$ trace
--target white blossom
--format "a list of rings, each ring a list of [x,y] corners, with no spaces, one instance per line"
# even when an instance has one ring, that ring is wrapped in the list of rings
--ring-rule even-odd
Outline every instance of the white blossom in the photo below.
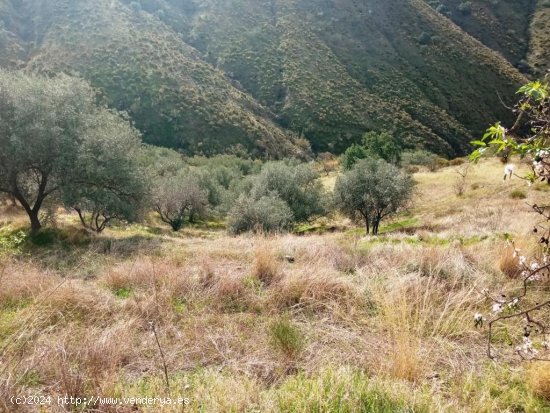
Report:
[[[515,297],[508,305],[509,308],[513,308],[517,306],[519,303],[519,298]]]
[[[523,337],[523,345],[519,346],[516,347],[516,351],[519,353],[523,353],[525,355],[531,356],[535,356],[538,352],[533,346],[533,343],[529,337]]]

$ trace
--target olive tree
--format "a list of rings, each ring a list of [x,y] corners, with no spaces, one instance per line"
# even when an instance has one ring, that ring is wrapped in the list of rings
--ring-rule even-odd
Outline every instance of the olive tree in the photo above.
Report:
[[[265,233],[282,232],[291,228],[294,219],[292,211],[284,201],[275,195],[264,196],[257,200],[251,198],[242,193],[235,203],[228,216],[228,225],[230,233],[235,234],[252,231]]]
[[[186,170],[181,170],[177,174],[161,177],[157,180],[153,194],[153,207],[163,222],[171,226],[174,231],[179,231],[187,222],[191,223],[205,216],[208,208],[208,192],[201,185],[200,178]]]
[[[112,151],[122,156],[121,151],[115,151],[118,136],[132,136],[127,142],[133,148],[137,148],[139,135],[126,119],[98,104],[94,90],[83,80],[62,75],[52,78],[47,78],[15,72],[0,70],[0,163],[0,191],[14,197],[28,214],[33,233],[42,227],[39,214],[46,200],[50,200],[61,203],[65,199],[73,207],[82,208],[93,204],[97,206],[103,204],[102,208],[105,212],[112,203],[104,202],[104,197],[124,195],[120,200],[128,205],[134,200],[127,196],[132,189],[126,187],[128,174],[124,175],[118,167],[122,164],[128,171],[132,168],[130,160],[132,151],[127,150],[124,158],[109,159],[109,165],[104,157]]]
[[[325,211],[322,204],[323,194],[323,188],[318,174],[310,164],[298,163],[270,162],[265,165],[254,182],[250,195],[254,199],[258,200],[263,197],[272,196],[276,196],[285,202],[292,212],[295,222],[301,222],[308,221],[313,217],[321,214]]]
[[[359,160],[371,157],[383,159],[392,164],[398,165],[401,161],[402,148],[395,136],[386,131],[379,132],[371,131],[363,135],[361,144],[354,144],[347,149],[342,158],[342,165],[345,170],[350,170]]]
[[[361,220],[364,224],[368,235],[372,230],[372,234],[377,235],[379,231],[380,223],[383,219],[396,212],[410,199],[413,192],[414,182],[410,176],[404,173],[394,166],[381,159],[368,158],[357,162],[353,168],[337,179],[334,192],[335,205],[345,214],[355,220]]]
[[[141,151],[140,137],[136,130],[120,120],[120,116],[116,112],[104,111],[90,120],[95,124],[93,128],[88,128],[86,132],[91,132],[93,136],[86,136],[80,149],[79,170],[79,179],[74,181],[67,185],[63,192],[63,200],[66,207],[74,209],[77,213],[83,226],[99,233],[103,231],[112,220],[127,221],[135,221],[139,216],[147,198],[147,179],[145,173],[136,165]]]

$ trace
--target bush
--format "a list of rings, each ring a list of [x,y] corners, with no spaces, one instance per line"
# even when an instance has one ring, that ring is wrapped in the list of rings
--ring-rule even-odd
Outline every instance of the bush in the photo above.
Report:
[[[367,158],[368,154],[367,150],[362,146],[357,144],[353,144],[346,150],[342,157],[342,167],[346,170],[350,170],[355,164],[358,160]]]
[[[526,192],[524,190],[520,189],[515,189],[511,191],[509,196],[510,196],[511,199],[525,199],[527,196]]]
[[[465,1],[467,2],[462,2],[458,7],[458,9],[462,14],[467,15],[471,14],[472,10],[472,2],[470,1]]]
[[[250,231],[268,233],[283,232],[289,230],[292,226],[294,219],[292,211],[285,202],[275,195],[265,196],[256,201],[245,194],[242,194],[238,199],[229,213],[228,220],[228,228],[231,234],[238,234]]]
[[[280,319],[270,325],[270,334],[274,347],[282,351],[286,356],[293,357],[300,353],[303,347],[303,340],[302,335],[298,328],[290,321],[286,319]]]
[[[436,171],[439,167],[439,159],[438,155],[428,151],[424,150],[416,150],[414,151],[408,151],[403,153],[401,165],[406,168],[413,166],[423,166],[428,168],[432,172]]]
[[[418,42],[422,45],[426,45],[430,44],[432,40],[432,36],[428,33],[424,32],[422,32],[420,36],[417,38]]]
[[[455,158],[447,162],[451,166],[458,166],[462,165],[467,162],[467,159],[459,157],[460,158]]]
[[[302,222],[307,221],[315,216],[321,215],[324,211],[322,203],[323,193],[323,187],[319,180],[319,175],[310,164],[302,164],[279,162],[271,162],[266,164],[254,182],[250,195],[253,199],[258,200],[264,197],[270,197],[274,196],[285,202],[292,212],[293,217],[296,222]]]
[[[349,170],[361,159],[366,159],[367,157],[380,158],[392,164],[399,164],[401,161],[402,148],[396,138],[388,132],[372,132],[374,131],[365,133],[363,136],[361,145],[354,144],[347,149],[343,156],[342,163],[344,169]]]

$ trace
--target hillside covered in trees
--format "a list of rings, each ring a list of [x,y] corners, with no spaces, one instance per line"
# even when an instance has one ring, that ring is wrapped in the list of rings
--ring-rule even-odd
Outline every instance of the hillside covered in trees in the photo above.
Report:
[[[368,131],[389,130],[407,147],[422,146],[441,155],[454,156],[466,153],[469,141],[480,134],[489,123],[510,117],[500,98],[506,103],[514,102],[514,93],[527,76],[543,71],[546,60],[544,46],[548,5],[545,1],[490,2],[481,0],[472,2],[404,0],[371,1],[223,0],[98,0],[93,2],[77,0],[0,0],[0,66],[47,74],[79,74],[102,92],[108,106],[127,111],[147,142],[179,149],[191,154],[238,153],[245,151],[260,157],[307,156],[309,143],[315,151],[341,152]]]

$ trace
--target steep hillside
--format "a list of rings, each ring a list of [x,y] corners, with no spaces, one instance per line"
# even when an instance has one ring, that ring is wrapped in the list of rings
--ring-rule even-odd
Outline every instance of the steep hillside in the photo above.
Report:
[[[535,69],[535,74],[542,75],[550,70],[550,0],[538,0],[536,9],[531,24],[531,37],[529,54],[528,59],[529,64]]]
[[[360,2],[349,0],[335,2],[322,0],[302,1],[276,1],[266,2],[209,0],[201,3],[202,7],[192,22],[187,41],[201,51],[211,63],[222,67],[256,97],[279,113],[285,124],[309,137],[317,149],[342,149],[355,136],[362,131],[387,127],[399,130],[404,140],[412,144],[422,142],[449,154],[463,151],[471,132],[478,133],[492,116],[505,117],[494,91],[510,94],[522,77],[499,58],[419,1]]]
[[[525,68],[525,60],[528,53],[530,36],[529,29],[532,15],[536,4],[536,0],[497,1],[483,0],[466,1],[461,0],[425,0],[436,10],[449,18],[467,32],[487,46],[500,53],[513,64]]]
[[[210,153],[243,148],[259,155],[270,156],[303,152],[303,143],[296,136],[308,138],[315,150],[341,151],[367,131],[387,129],[395,132],[407,146],[421,145],[450,156],[464,153],[471,138],[478,135],[489,123],[509,116],[497,97],[497,91],[509,102],[523,78],[506,60],[468,35],[421,0],[358,1],[354,0],[150,0],[134,1],[110,0],[86,1],[0,0],[2,27],[0,31],[0,65],[48,73],[63,71],[80,74],[104,92],[109,103],[130,113],[148,142],[180,148],[188,152]]]
[[[425,0],[437,11],[450,19],[471,35],[487,46],[501,54],[520,70],[534,76],[541,76],[550,66],[550,54],[548,45],[550,41],[550,2],[546,0],[520,0],[510,1],[476,0],[471,1],[457,0]]]
[[[249,96],[232,86],[223,73],[204,62],[195,50],[181,41],[177,34],[146,13],[128,8],[118,2],[98,0],[91,3],[83,1],[31,2],[20,13],[34,13],[25,15],[27,23],[31,22],[35,45],[26,64],[29,70],[52,74],[62,71],[82,75],[103,91],[111,105],[129,112],[149,142],[182,149],[194,153],[217,153],[234,146],[243,146],[248,150],[266,156],[289,155],[299,150],[292,135],[282,130],[271,121],[273,115],[259,105]]]

